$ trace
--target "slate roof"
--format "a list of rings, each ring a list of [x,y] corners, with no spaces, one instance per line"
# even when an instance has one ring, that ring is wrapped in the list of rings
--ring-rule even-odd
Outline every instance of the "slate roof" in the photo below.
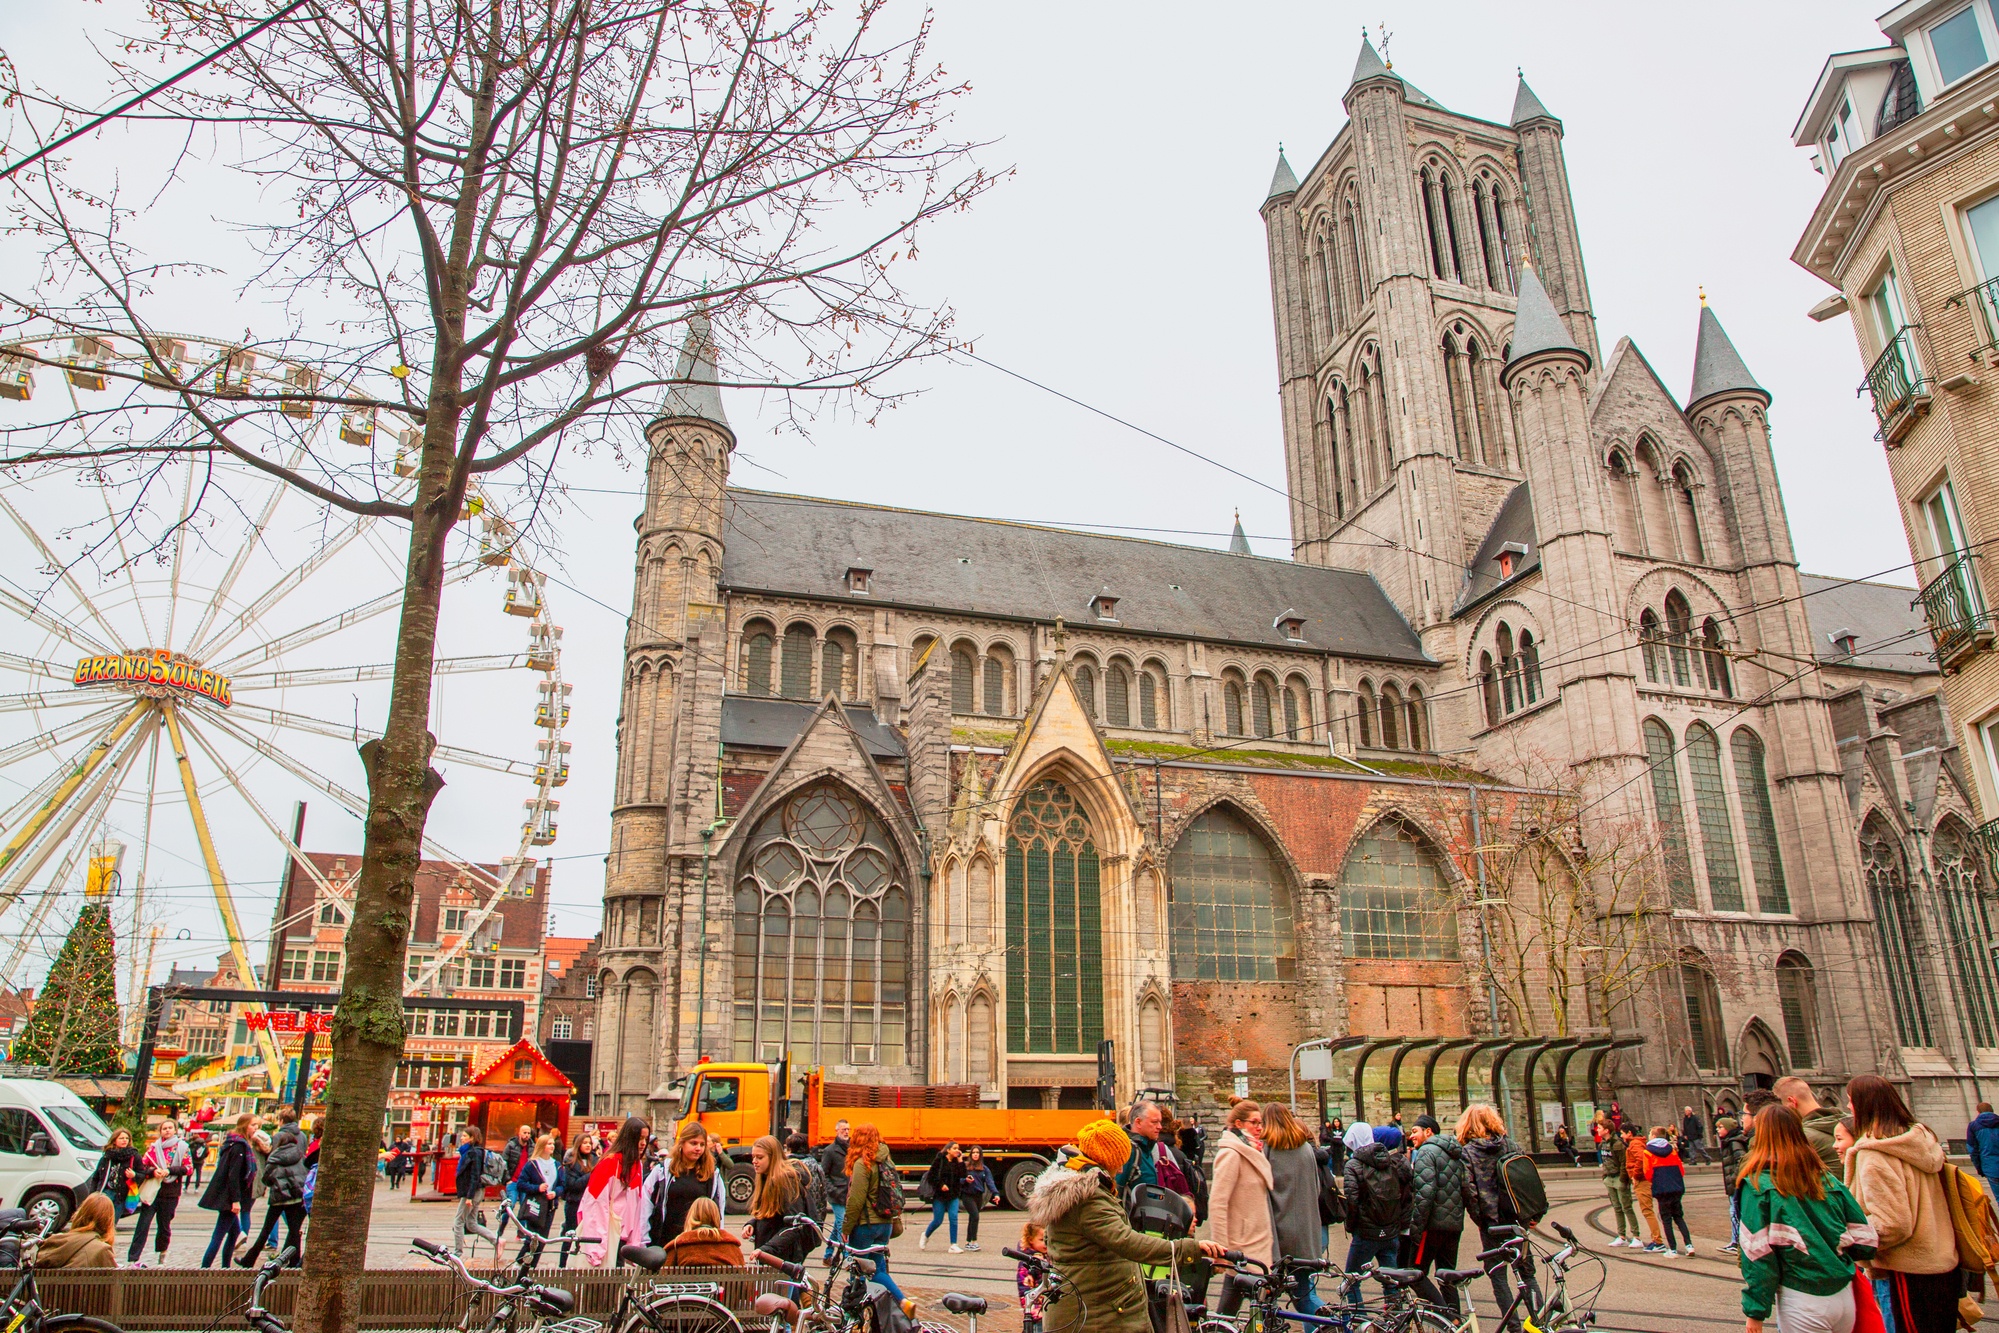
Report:
[[[1747,390],[1760,394],[1767,400],[1770,396],[1754,379],[1711,308],[1703,304],[1700,310],[1695,364],[1691,389],[1687,401],[1689,408],[1703,399],[1718,393]]]
[[[1918,590],[1909,587],[1869,582],[1856,582],[1800,573],[1800,579],[1816,657],[1822,662],[1863,669],[1921,675],[1935,672],[1936,666],[1930,655],[1933,646],[1921,611],[1912,605]],[[1841,630],[1853,630],[1862,651],[1847,659],[1831,642],[1829,636]]]
[[[1545,289],[1531,265],[1522,264],[1518,286],[1518,303],[1509,364],[1539,353],[1554,350],[1580,351],[1568,329],[1555,310]]]
[[[1371,574],[1201,548],[1039,526],[732,488],[725,518],[723,583],[732,590],[794,595],[816,600],[874,603],[1033,621],[1094,622],[1090,602],[1102,594],[1117,597],[1117,619],[1106,627],[1147,634],[1297,649],[1272,620],[1290,606],[1306,620],[1304,647],[1348,656],[1427,664],[1419,639]],[[872,596],[850,594],[845,572],[853,566],[872,570]]]
[[[1350,86],[1370,78],[1380,77],[1389,74],[1389,70],[1369,38],[1364,35],[1362,48],[1359,53]]]
[[[1499,508],[1473,559],[1453,611],[1455,616],[1509,584],[1516,582],[1539,567],[1539,549],[1535,539],[1535,520],[1528,483],[1522,482],[1516,486]],[[1516,558],[1511,579],[1501,579],[1498,556],[1509,542],[1526,547],[1527,555]]]
[[[718,373],[711,324],[705,314],[697,313],[689,320],[687,333],[674,377],[682,381],[667,392],[659,412],[659,418],[695,417],[728,427],[718,387]]]
[[[1281,147],[1270,185],[1266,195],[1266,201],[1296,192],[1299,183]]]
[[[1517,127],[1526,121],[1537,118],[1555,119],[1526,83],[1523,76],[1519,80],[1515,102],[1509,124]]]
[[[781,749],[788,747],[802,732],[820,706],[816,701],[733,695],[724,696],[721,720],[721,740],[724,746]],[[903,758],[905,751],[901,739],[893,729],[882,724],[868,705],[847,704],[847,717],[872,758]]]

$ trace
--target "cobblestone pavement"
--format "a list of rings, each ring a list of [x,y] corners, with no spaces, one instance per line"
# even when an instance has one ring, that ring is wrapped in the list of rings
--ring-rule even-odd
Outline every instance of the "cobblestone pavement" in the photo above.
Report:
[[[1714,1167],[1692,1168],[1687,1210],[1698,1252],[1692,1257],[1660,1258],[1608,1247],[1613,1234],[1608,1203],[1595,1169],[1547,1172],[1553,1219],[1570,1226],[1603,1261],[1603,1289],[1595,1299],[1599,1328],[1608,1333],[1714,1333],[1743,1326],[1739,1308],[1740,1278],[1734,1258],[1716,1253],[1728,1237],[1727,1205]],[[922,1314],[962,1326],[963,1321],[946,1316],[935,1299],[948,1290],[986,1296],[993,1312],[980,1322],[981,1333],[1018,1333],[1019,1319],[1014,1294],[1014,1263],[998,1251],[1017,1242],[1023,1215],[1000,1209],[982,1217],[981,1252],[949,1253],[947,1232],[941,1228],[926,1248],[919,1248],[919,1235],[928,1218],[912,1211],[906,1233],[893,1243],[890,1266],[899,1283],[922,1304]],[[412,1237],[449,1241],[452,1204],[411,1202],[406,1189],[395,1194],[378,1184],[369,1250],[370,1268],[409,1267],[423,1262],[408,1249]],[[167,1257],[168,1266],[197,1266],[216,1216],[189,1203],[181,1207]],[[1592,1264],[1572,1273],[1571,1293],[1582,1297],[1595,1282]],[[1480,1309],[1489,1329],[1494,1312],[1489,1289],[1481,1282]],[[131,1234],[131,1220],[119,1223],[120,1259]],[[481,1242],[477,1259],[490,1263],[493,1249]],[[516,1248],[510,1232],[504,1251],[509,1258]],[[1987,1318],[1984,1327],[1999,1330],[1999,1319]],[[1335,1254],[1345,1240],[1335,1229]],[[1544,1241],[1556,1241],[1544,1222]],[[146,1261],[154,1262],[150,1241]]]

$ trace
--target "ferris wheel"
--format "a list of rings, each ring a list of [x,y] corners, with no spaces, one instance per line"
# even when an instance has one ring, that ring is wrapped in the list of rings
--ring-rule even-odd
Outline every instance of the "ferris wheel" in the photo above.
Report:
[[[286,796],[322,795],[360,819],[368,807],[356,748],[385,709],[404,562],[403,533],[375,518],[346,516],[267,476],[242,468],[223,477],[227,503],[217,502],[213,464],[189,462],[162,472],[153,504],[179,515],[149,551],[131,549],[103,475],[69,470],[0,477],[0,873],[1,987],[11,986],[62,901],[101,889],[127,845],[137,849],[126,897],[127,1004],[140,999],[152,965],[141,935],[157,937],[159,916],[192,921],[207,898],[241,977],[257,976],[238,909],[239,885],[269,870],[268,836],[325,897],[341,903],[352,891],[323,873],[274,814]],[[558,791],[568,780],[570,694],[545,574],[535,568],[502,498],[475,486],[453,537],[436,667],[433,762],[483,810],[511,786],[525,811],[498,876],[427,836],[423,854],[459,868],[480,895],[457,940],[405,979],[406,993],[422,992],[461,954],[557,834]],[[39,394],[67,394],[84,422],[97,395],[176,410],[171,381],[208,380],[220,396],[314,395],[280,402],[292,461],[334,455],[344,471],[369,470],[389,498],[412,495],[416,426],[389,411],[328,409],[320,371],[223,340],[180,334],[138,340],[53,334],[0,347],[0,398],[28,404]],[[266,1026],[251,1024],[274,1089],[283,1086],[283,1059]],[[170,862],[185,868],[190,894],[147,893]]]

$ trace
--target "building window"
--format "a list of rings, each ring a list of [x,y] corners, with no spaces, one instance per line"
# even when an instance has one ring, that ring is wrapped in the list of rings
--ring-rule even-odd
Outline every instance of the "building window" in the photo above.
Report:
[[[788,1049],[802,1062],[900,1065],[905,1061],[910,907],[899,859],[886,827],[844,787],[820,783],[793,796],[759,823],[747,843],[748,873],[739,881],[735,897],[734,1055],[738,1060],[762,1059],[767,1051]]]
[[[1908,886],[1905,860],[1892,830],[1875,814],[1862,826],[1861,845],[1863,871],[1867,882],[1900,1045],[1908,1047],[1933,1046],[1921,969],[1922,929]]]
[[[1226,677],[1223,684],[1225,734],[1232,737],[1245,735],[1243,686],[1239,680]],[[1366,724],[1362,723],[1365,735]]]
[[[1008,832],[1006,847],[1007,975],[1007,1021],[1009,1050],[1023,1053],[1094,1053],[1103,1034],[1102,952],[1098,854],[1087,815],[1060,781],[1042,780],[1026,794]]]
[[[821,646],[821,693],[834,695],[842,699],[852,699],[855,694],[854,673],[858,655],[857,639],[851,631],[837,626],[828,632]]]
[[[1490,652],[1481,652],[1478,679],[1487,726],[1496,726],[1503,718],[1499,688],[1499,674]]]
[[[1733,698],[1732,685],[1728,667],[1728,659],[1718,622],[1710,616],[1704,623],[1702,634],[1702,655],[1705,665],[1708,688],[1725,698]]]
[[[1788,951],[1778,959],[1776,970],[1777,986],[1789,1060],[1794,1068],[1813,1068],[1817,1067],[1816,994],[1814,973],[1810,963],[1800,954]]]
[[[984,712],[990,716],[1006,716],[1010,713],[1007,696],[1008,677],[1011,673],[1011,658],[1004,648],[994,647],[984,662],[982,679]]]
[[[1523,630],[1519,642],[1523,706],[1539,702],[1543,692],[1538,646],[1530,632]]]
[[[310,980],[314,982],[331,983],[338,982],[340,978],[341,956],[337,951],[314,951],[312,956]]]
[[[1930,28],[1928,34],[1941,84],[1947,87],[1983,67],[1988,62],[1986,35],[1982,33],[1978,5],[1969,6]]]
[[[469,908],[444,908],[443,913],[443,933],[450,935],[462,934],[464,930]]]
[[[1140,725],[1148,729],[1160,728],[1160,702],[1162,695],[1161,685],[1154,668],[1148,667],[1141,670],[1138,680]]]
[[[1711,910],[1737,912],[1746,910],[1728,805],[1723,783],[1718,738],[1705,724],[1695,723],[1689,728],[1685,747],[1702,838]]]
[[[1420,687],[1412,683],[1405,703],[1407,748],[1414,750],[1426,750],[1430,749],[1425,699]]]
[[[1745,727],[1736,729],[1730,740],[1738,797],[1741,802],[1750,863],[1756,885],[1759,910],[1769,913],[1788,913],[1791,909],[1780,854],[1765,760],[1765,747],[1755,732]]]
[[[1431,851],[1404,824],[1391,820],[1377,824],[1352,846],[1343,869],[1340,888],[1343,947],[1347,958],[1459,960],[1456,902],[1449,883]]]
[[[321,902],[318,917],[319,925],[327,927],[343,927],[346,923],[346,916],[336,901],[329,898]]]
[[[421,974],[422,970],[430,961],[430,957],[425,955],[406,955],[405,964],[405,978],[407,983],[414,983]]]
[[[527,964],[525,959],[510,958],[501,960],[499,970],[499,988],[504,989],[525,989]]]
[[[1273,692],[1267,677],[1259,675],[1252,684],[1252,722],[1256,738],[1270,738],[1273,733]]]
[[[1179,980],[1286,981],[1294,980],[1296,951],[1291,895],[1281,866],[1261,838],[1243,819],[1218,807],[1194,819],[1175,846],[1171,860],[1171,910],[1174,976]]]
[[[1656,816],[1660,827],[1661,853],[1664,860],[1671,907],[1690,909],[1696,905],[1675,758],[1675,745],[1671,733],[1661,721],[1648,718],[1642,723]]]
[[[1360,746],[1372,749],[1375,745],[1374,728],[1377,701],[1372,682],[1362,681],[1357,694],[1357,714]]]
[[[598,980],[596,974],[592,973],[585,976],[585,998],[594,1000],[598,995]]]
[[[1973,572],[1973,555],[1954,496],[1954,487],[1948,479],[1921,501],[1922,525],[1936,563],[1933,588],[1926,588],[1922,599],[1934,632],[1940,637],[1974,633],[1985,618],[1982,595]]]
[[[993,1004],[990,995],[982,992],[973,997],[966,1011],[966,1080],[982,1086],[994,1082],[993,1018]]]
[[[1685,597],[1676,589],[1669,592],[1664,602],[1667,653],[1672,669],[1673,683],[1682,689],[1693,685],[1687,645],[1691,636],[1691,609]]]
[[[281,979],[285,981],[305,981],[308,976],[311,951],[307,948],[286,948],[283,954],[280,970]]]
[[[1719,993],[1712,973],[1703,961],[1682,961],[1680,970],[1685,1014],[1687,1018],[1690,1046],[1696,1068],[1705,1072],[1727,1068]]]
[[[1665,672],[1663,634],[1657,614],[1648,607],[1640,615],[1639,639],[1646,681],[1652,684],[1662,683]]]
[[[781,666],[781,691],[786,698],[810,698],[813,694],[812,675],[813,666],[812,659],[815,636],[812,627],[801,623],[788,626],[783,635]]]
[[[1107,725],[1117,727],[1128,727],[1130,723],[1130,673],[1123,664],[1114,661],[1107,667],[1104,678],[1105,708],[1105,720]]]
[[[1087,662],[1079,662],[1074,669],[1072,679],[1084,711],[1087,716],[1094,720],[1099,716],[1096,697],[1096,673],[1094,667]]]
[[[469,959],[468,984],[471,989],[494,989],[496,971],[495,960],[491,955],[478,955]]]
[[[745,693],[754,696],[769,696],[772,692],[772,671],[774,652],[774,631],[767,621],[751,621],[744,629],[742,644],[742,686]]]
[[[1302,729],[1304,724],[1301,718],[1299,693],[1295,688],[1287,683],[1283,691],[1283,701],[1284,739],[1295,740],[1305,739]]]
[[[1956,820],[1945,820],[1937,825],[1932,848],[1936,882],[1944,906],[1944,922],[1950,936],[1950,950],[1967,1010],[1967,1020],[1975,1047],[1999,1046],[1999,963],[1995,963],[1994,950],[1999,944],[1991,901],[1983,890],[1981,863],[1969,834]]]
[[[975,684],[977,678],[976,659],[973,649],[967,644],[960,644],[953,647],[951,654],[952,677],[951,682],[952,712],[959,714],[972,714],[976,712],[976,701]]]

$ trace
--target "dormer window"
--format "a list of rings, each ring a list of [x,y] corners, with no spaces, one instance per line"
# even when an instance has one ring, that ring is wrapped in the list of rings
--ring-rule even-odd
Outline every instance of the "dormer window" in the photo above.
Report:
[[[1120,599],[1116,596],[1108,593],[1101,593],[1091,600],[1091,610],[1097,619],[1107,621],[1116,619],[1116,608]]]
[[[1960,9],[1928,29],[1927,36],[1941,87],[1948,87],[1982,68],[1988,63],[1993,34],[1985,30],[1989,17],[1980,13],[1983,5],[1973,4]]]
[[[1497,555],[1500,572],[1500,577],[1502,581],[1512,578],[1516,569],[1528,554],[1528,549],[1523,543],[1510,542],[1503,545]]]
[[[1827,637],[1842,657],[1852,657],[1857,650],[1858,638],[1857,632],[1850,628],[1840,628]]]
[[[1828,126],[1823,142],[1826,170],[1828,174],[1836,169],[1845,156],[1861,145],[1859,128],[1850,97],[1842,99],[1838,110]]]
[[[1281,629],[1289,641],[1303,642],[1305,638],[1305,619],[1293,609],[1288,608],[1273,621],[1274,627]]]
[[[872,570],[864,567],[849,567],[846,573],[846,585],[848,592],[865,596],[871,592]]]

